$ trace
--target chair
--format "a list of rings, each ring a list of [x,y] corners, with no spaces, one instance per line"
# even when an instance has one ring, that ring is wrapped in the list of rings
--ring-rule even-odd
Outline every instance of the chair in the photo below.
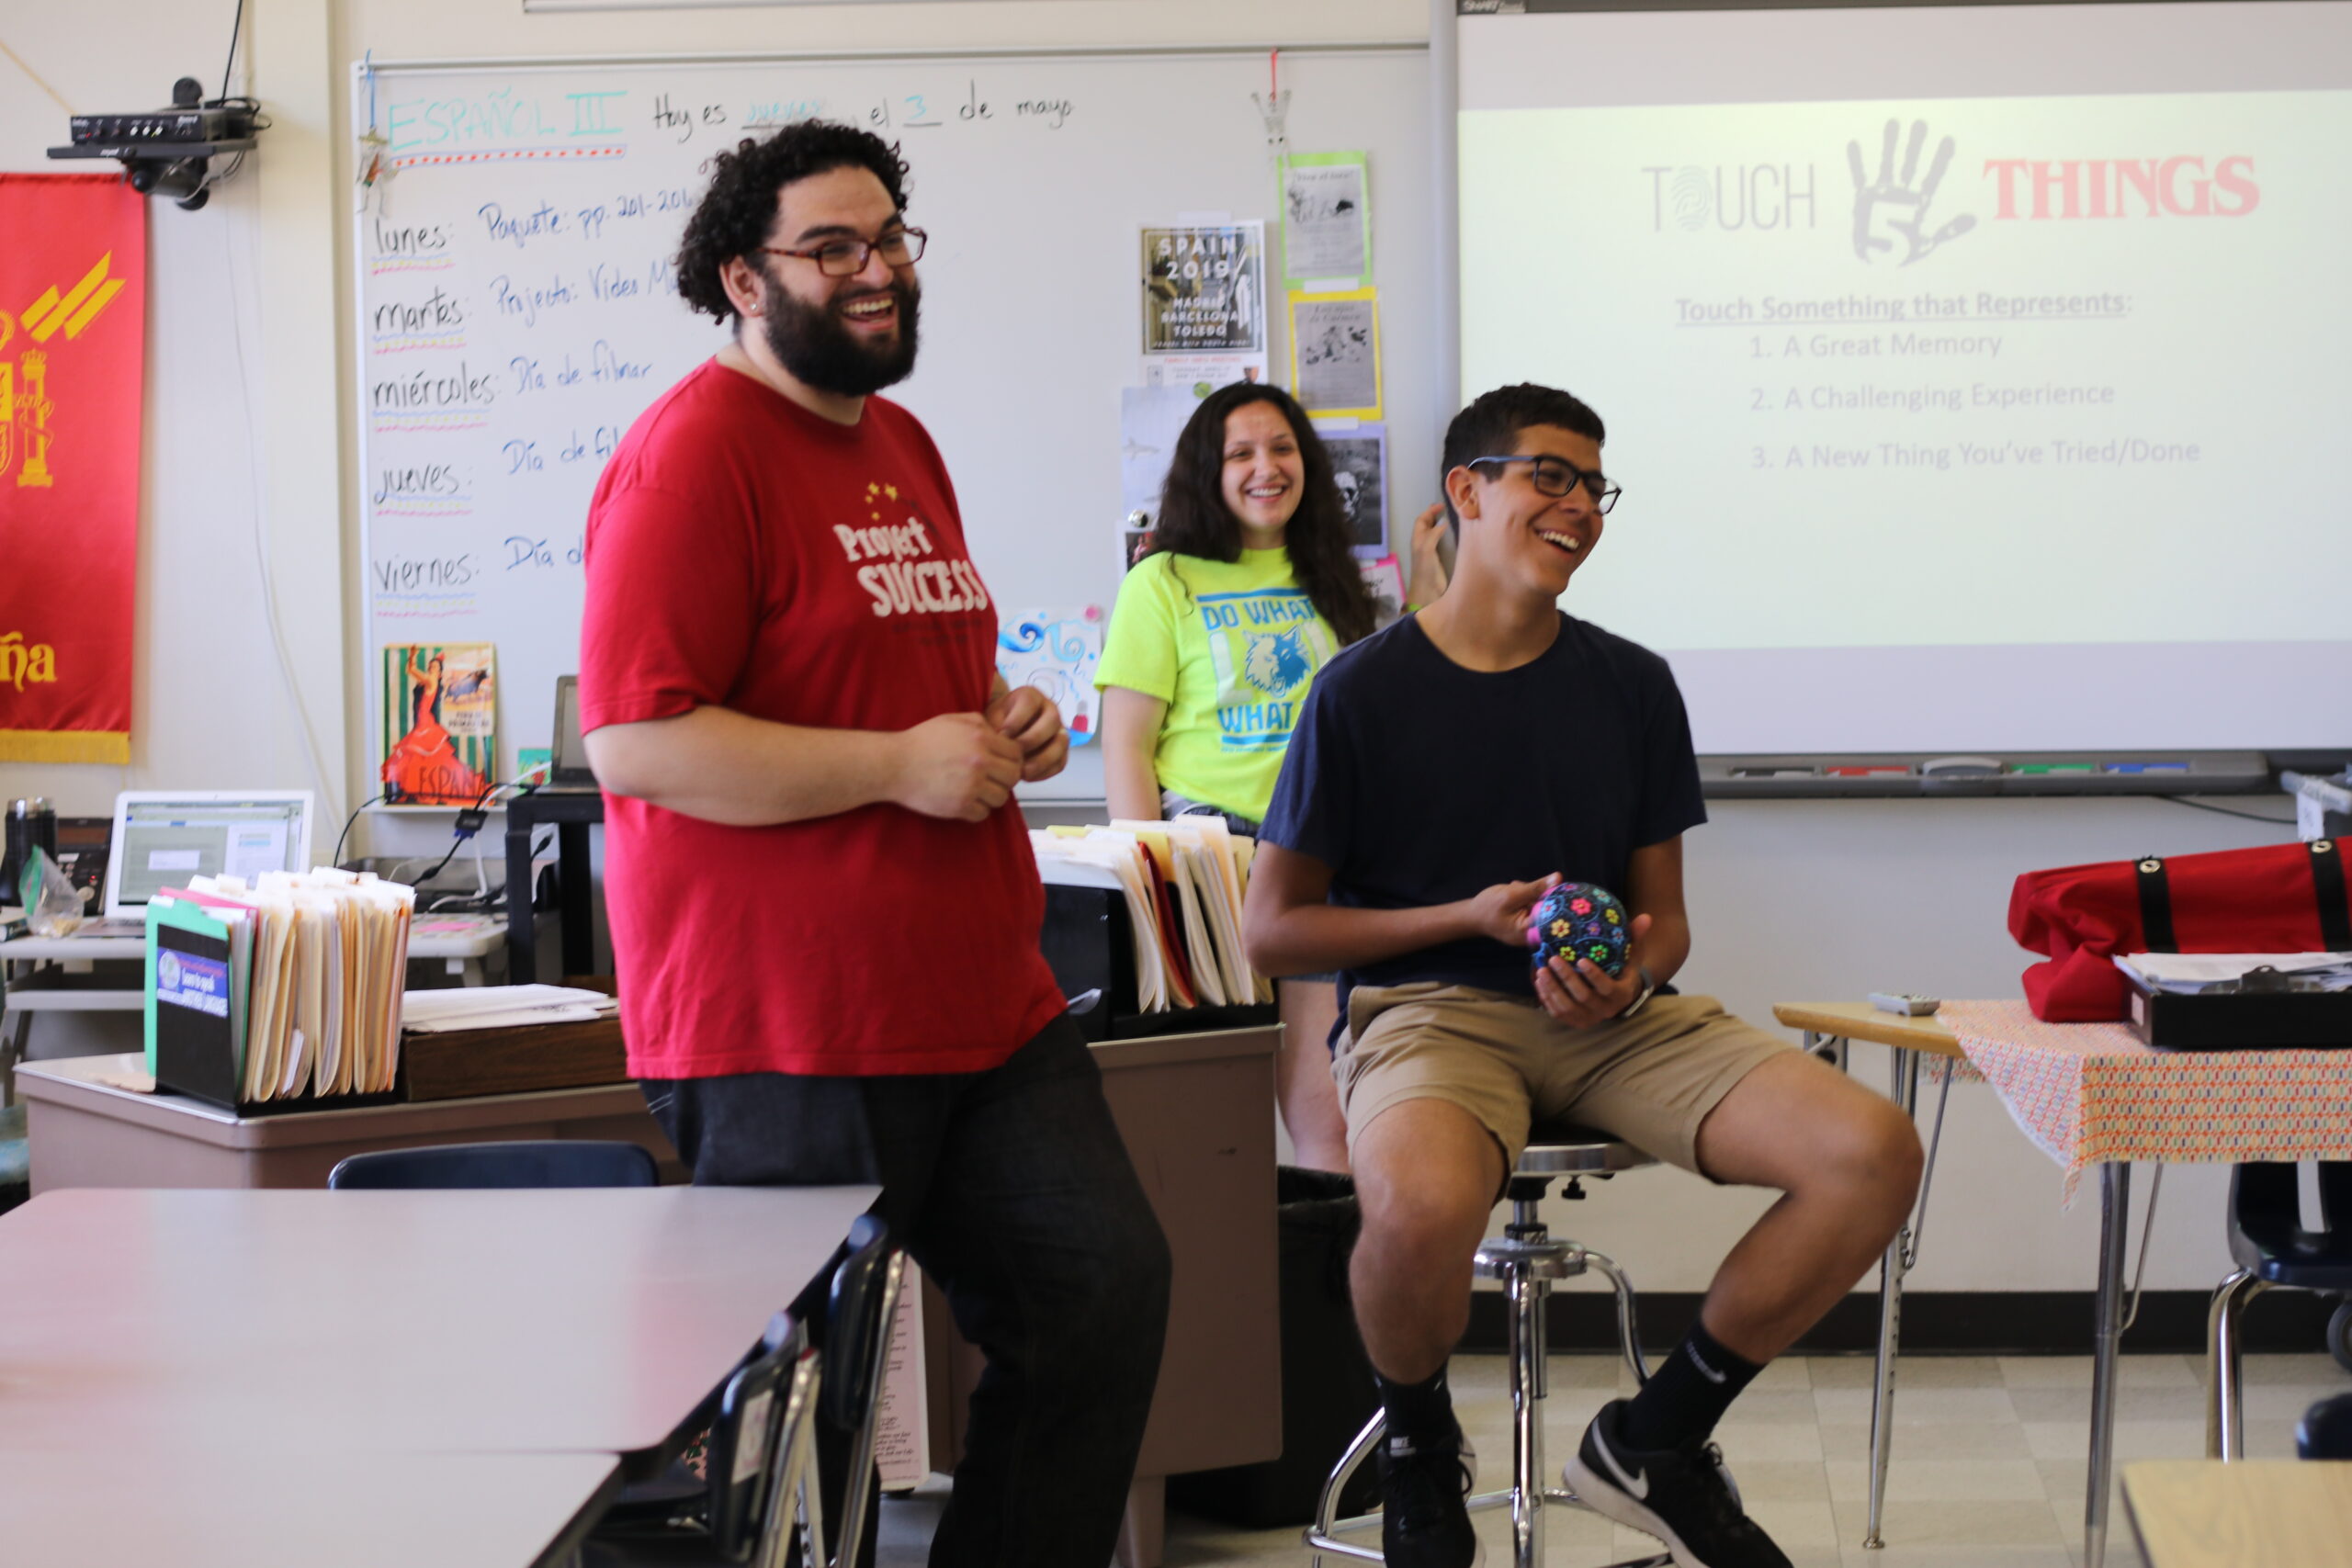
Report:
[[[1582,1177],[1602,1179],[1657,1161],[1629,1145],[1595,1130],[1557,1123],[1535,1126],[1506,1187],[1513,1215],[1501,1235],[1487,1238],[1475,1256],[1476,1275],[1502,1281],[1507,1303],[1509,1375],[1514,1422],[1512,1483],[1508,1488],[1471,1496],[1471,1511],[1510,1507],[1513,1525],[1513,1568],[1538,1568],[1544,1562],[1544,1510],[1547,1505],[1585,1506],[1573,1492],[1550,1481],[1542,1428],[1547,1374],[1544,1305],[1555,1281],[1596,1269],[1614,1288],[1621,1353],[1638,1379],[1646,1380],[1646,1367],[1640,1348],[1634,1291],[1614,1261],[1573,1241],[1551,1236],[1541,1216],[1539,1203],[1555,1179],[1566,1178],[1566,1198],[1583,1199]],[[1380,1550],[1340,1539],[1343,1534],[1377,1528],[1379,1515],[1336,1517],[1341,1493],[1385,1434],[1385,1413],[1376,1413],[1342,1456],[1323,1486],[1315,1524],[1304,1534],[1314,1568],[1321,1568],[1325,1552],[1372,1562],[1383,1561]],[[1619,1564],[1616,1568],[1668,1568],[1671,1556],[1659,1554]]]
[[[2317,1165],[2322,1229],[2305,1231],[2300,1222],[2296,1165],[2272,1162],[2242,1162],[2233,1172],[2228,1217],[2228,1242],[2238,1268],[2216,1288],[2210,1304],[2207,1368],[2207,1457],[2226,1460],[2243,1459],[2242,1316],[2252,1298],[2273,1287],[2337,1292],[2352,1289],[2352,1162],[2323,1161]]]
[[[2313,1404],[2306,1411],[2297,1427],[2298,1457],[2308,1460],[2352,1461],[2352,1394],[2338,1394]]]
[[[885,1224],[869,1214],[857,1219],[849,1233],[849,1255],[833,1273],[827,1307],[825,1345],[811,1356],[810,1405],[802,1425],[788,1427],[777,1449],[763,1448],[752,1417],[767,1414],[753,1386],[731,1409],[725,1392],[708,1441],[707,1503],[698,1517],[628,1518],[599,1525],[584,1550],[583,1568],[706,1568],[753,1559],[763,1565],[784,1563],[787,1525],[776,1501],[798,1494],[798,1527],[809,1540],[825,1537],[816,1457],[821,1428],[846,1441],[845,1485],[831,1568],[854,1568],[863,1543],[875,1493],[874,1452],[880,1386],[888,1360],[889,1328],[903,1281],[905,1256],[891,1247]],[[806,1338],[780,1314],[759,1354],[727,1384],[730,1393],[747,1373]],[[751,1478],[763,1463],[774,1472],[764,1481]],[[804,1458],[783,1451],[806,1446]]]
[[[366,1153],[345,1157],[329,1173],[328,1188],[338,1190],[652,1187],[660,1183],[654,1156],[638,1144],[621,1141],[542,1140],[427,1146]]]

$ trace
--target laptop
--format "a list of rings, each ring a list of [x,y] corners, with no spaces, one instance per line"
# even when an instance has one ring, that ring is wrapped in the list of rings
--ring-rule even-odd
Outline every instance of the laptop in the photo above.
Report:
[[[253,880],[266,870],[301,871],[310,866],[314,798],[310,791],[127,791],[118,795],[111,829],[105,889],[104,919],[79,927],[74,935],[96,937],[142,934],[147,903],[164,887],[185,886],[189,876],[232,874]]]

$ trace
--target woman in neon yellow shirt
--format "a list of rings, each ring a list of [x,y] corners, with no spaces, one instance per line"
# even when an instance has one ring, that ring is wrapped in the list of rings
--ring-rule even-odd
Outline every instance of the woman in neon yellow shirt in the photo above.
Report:
[[[1200,810],[1222,814],[1236,829],[1253,835],[1269,805],[1284,750],[1316,671],[1338,649],[1372,633],[1377,610],[1350,551],[1350,534],[1329,455],[1300,406],[1279,388],[1241,381],[1204,399],[1176,444],[1149,551],[1124,580],[1098,671],[1108,801],[1113,818],[1155,819]],[[1329,1170],[1346,1169],[1345,1137],[1325,1044],[1337,1013],[1331,976],[1278,982],[1284,1041],[1277,1065],[1278,1101],[1300,1165]],[[1442,581],[1433,558],[1443,510],[1432,507],[1415,526],[1416,586]]]

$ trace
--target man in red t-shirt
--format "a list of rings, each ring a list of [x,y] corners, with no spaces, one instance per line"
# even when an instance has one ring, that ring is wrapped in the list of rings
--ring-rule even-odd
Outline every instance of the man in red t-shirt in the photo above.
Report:
[[[607,895],[631,1072],[702,1184],[880,1183],[876,1213],[948,1296],[962,1331],[989,1354],[932,1562],[1101,1568],[1113,1551],[1158,1370],[1170,1277],[1166,1245],[1105,1105],[1096,1069],[1037,946],[1044,898],[1012,786],[1059,772],[1069,745],[1053,705],[994,674],[996,613],[967,553],[953,489],[936,449],[913,416],[875,394],[914,365],[922,231],[907,227],[898,152],[863,130],[811,120],[719,156],[677,263],[688,303],[734,325],[735,338],[645,411],[603,472],[587,523],[581,693],[586,748],[606,794]]]

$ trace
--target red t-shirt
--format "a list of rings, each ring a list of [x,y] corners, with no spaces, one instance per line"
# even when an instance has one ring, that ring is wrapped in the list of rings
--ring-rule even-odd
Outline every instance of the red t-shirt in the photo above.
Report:
[[[829,423],[714,359],[684,378],[638,419],[601,476],[587,522],[580,690],[582,729],[673,716],[707,704],[797,727],[899,731],[945,713],[980,711],[991,694],[996,614],[967,552],[952,487],[935,447],[911,414],[875,397],[854,428]],[[1017,804],[977,824],[933,818],[885,804],[780,827],[732,828],[607,794],[605,889],[630,1071],[639,1077],[692,1077],[754,1071],[847,1075],[972,1072],[995,1067],[1065,1008],[1038,947],[1044,894]]]

